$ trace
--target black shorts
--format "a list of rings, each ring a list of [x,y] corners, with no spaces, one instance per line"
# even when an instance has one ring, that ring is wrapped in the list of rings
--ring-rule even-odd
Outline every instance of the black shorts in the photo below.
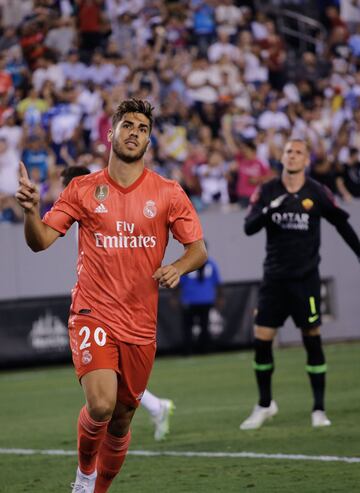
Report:
[[[256,325],[273,328],[277,328],[283,325],[286,319],[291,316],[296,326],[304,329],[316,327],[321,325],[320,300],[320,279],[318,270],[303,278],[294,280],[277,280],[265,278],[260,286],[258,304],[258,310],[255,319]]]

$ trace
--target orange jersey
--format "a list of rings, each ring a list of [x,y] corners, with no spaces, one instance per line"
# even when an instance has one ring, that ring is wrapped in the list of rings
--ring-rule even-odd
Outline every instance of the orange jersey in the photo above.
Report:
[[[183,244],[191,243],[202,238],[202,228],[198,217],[190,201],[183,190],[177,182],[165,179],[147,168],[131,187],[123,188],[111,179],[107,169],[88,175],[74,178],[60,196],[52,208],[44,217],[43,222],[64,235],[74,221],[79,223],[78,265],[77,269],[78,279],[72,291],[71,314],[84,313],[110,326],[115,337],[122,341],[134,344],[147,344],[155,340],[158,297],[158,282],[152,278],[155,271],[161,266],[168,240],[169,229],[177,240]]]

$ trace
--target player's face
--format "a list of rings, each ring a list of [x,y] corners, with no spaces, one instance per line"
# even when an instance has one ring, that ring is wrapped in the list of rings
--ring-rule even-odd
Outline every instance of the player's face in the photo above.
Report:
[[[294,141],[286,143],[282,158],[282,163],[286,171],[290,174],[295,174],[304,171],[309,164],[309,156],[305,142],[298,141]]]
[[[120,159],[128,163],[139,161],[145,153],[149,143],[150,131],[150,124],[148,118],[144,115],[140,113],[126,113],[116,127],[115,130],[110,130],[109,135],[109,140],[111,141],[114,154]]]

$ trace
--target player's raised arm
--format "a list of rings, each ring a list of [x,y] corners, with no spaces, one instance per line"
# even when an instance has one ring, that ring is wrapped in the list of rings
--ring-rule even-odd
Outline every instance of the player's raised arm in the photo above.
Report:
[[[15,195],[18,202],[24,210],[24,229],[26,241],[30,248],[34,251],[40,251],[45,249],[49,246],[59,237],[60,233],[42,222],[39,211],[39,206],[40,198],[39,193],[35,185],[30,180],[25,166],[23,162],[20,162],[19,171],[19,187]]]
[[[198,269],[207,261],[207,252],[204,240],[198,240],[190,244],[184,245],[184,254],[176,261],[169,265],[163,266],[156,270],[153,276],[159,283],[162,287],[171,288],[175,288],[179,283],[181,275]]]
[[[323,193],[321,194],[322,204],[322,214],[325,219],[334,226],[342,237],[352,250],[360,261],[360,241],[359,237],[349,222],[349,214],[337,205],[335,199],[330,191],[322,186]]]

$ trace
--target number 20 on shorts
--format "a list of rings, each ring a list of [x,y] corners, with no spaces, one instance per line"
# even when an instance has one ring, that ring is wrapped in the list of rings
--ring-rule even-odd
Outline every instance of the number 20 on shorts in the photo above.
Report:
[[[89,327],[85,326],[84,326],[80,329],[79,334],[79,336],[84,338],[83,339],[80,346],[80,350],[82,350],[90,347],[92,343],[90,340],[91,338],[91,331]],[[106,333],[104,329],[100,327],[97,327],[94,332],[93,339],[96,344],[101,347],[105,345],[106,343]]]

